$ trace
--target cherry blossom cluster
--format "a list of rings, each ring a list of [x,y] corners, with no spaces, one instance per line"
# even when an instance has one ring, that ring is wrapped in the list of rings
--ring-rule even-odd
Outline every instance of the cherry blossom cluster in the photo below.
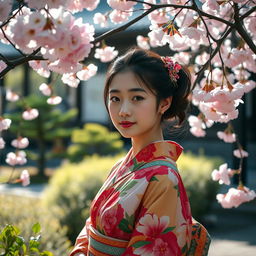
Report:
[[[6,163],[12,166],[21,165],[23,165],[27,163],[26,155],[25,151],[21,150],[22,149],[26,148],[29,144],[28,138],[19,136],[18,138],[11,141],[11,145],[18,150],[15,151],[17,152],[9,152],[6,157]],[[21,182],[23,186],[27,186],[30,182],[30,178],[29,174],[27,170],[23,170],[21,173],[20,178],[15,180],[15,182]],[[11,120],[7,118],[0,117],[0,133],[1,135],[4,130],[8,130],[11,124]],[[0,149],[3,149],[5,146],[5,142],[1,136],[0,138]]]

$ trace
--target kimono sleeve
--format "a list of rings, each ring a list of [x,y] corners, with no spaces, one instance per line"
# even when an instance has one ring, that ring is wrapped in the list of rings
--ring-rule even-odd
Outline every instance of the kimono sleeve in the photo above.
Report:
[[[185,255],[190,243],[191,237],[190,233],[191,223],[191,215],[186,213],[191,209],[183,209],[182,205],[186,208],[186,202],[181,203],[182,200],[187,200],[187,198],[182,198],[182,193],[180,193],[180,188],[179,184],[180,180],[172,171],[165,175],[154,175],[150,180],[147,188],[141,202],[142,207],[141,207],[136,220],[132,235],[126,250],[122,255],[124,256],[133,255],[145,255],[150,256],[161,255],[172,256]]]
[[[90,218],[88,218],[86,222],[86,224],[79,234],[76,240],[75,246],[74,247],[72,251],[69,256],[76,256],[74,255],[78,253],[82,253],[86,255],[87,255],[88,247],[88,233],[87,231],[91,221],[90,222]]]

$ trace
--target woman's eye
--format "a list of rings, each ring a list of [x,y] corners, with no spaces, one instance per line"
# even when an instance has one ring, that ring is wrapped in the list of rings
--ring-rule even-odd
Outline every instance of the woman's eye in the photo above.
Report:
[[[140,96],[135,96],[134,95],[133,100],[138,101],[140,101],[144,99],[144,97]]]
[[[114,96],[110,98],[110,101],[115,102],[119,101],[119,98],[115,96]]]

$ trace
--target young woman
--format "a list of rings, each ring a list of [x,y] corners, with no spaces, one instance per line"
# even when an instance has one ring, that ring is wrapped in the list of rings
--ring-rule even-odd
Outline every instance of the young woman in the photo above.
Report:
[[[91,207],[91,215],[78,237],[71,256],[94,255],[141,255],[148,256],[207,255],[209,240],[205,231],[200,225],[193,229],[192,220],[189,202],[180,176],[177,169],[176,162],[183,149],[180,145],[172,141],[164,140],[161,125],[164,120],[175,119],[179,125],[184,121],[188,104],[188,97],[191,91],[190,75],[184,68],[169,57],[161,57],[156,53],[135,48],[130,50],[112,64],[107,74],[104,94],[106,106],[112,121],[117,130],[126,138],[131,138],[132,147],[125,157],[113,167],[107,179],[93,201]],[[204,245],[198,248],[199,234],[205,234]],[[197,232],[198,237],[194,238]]]

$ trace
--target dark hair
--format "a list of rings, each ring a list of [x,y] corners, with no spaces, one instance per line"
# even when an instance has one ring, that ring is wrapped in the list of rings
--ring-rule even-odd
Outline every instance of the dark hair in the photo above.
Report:
[[[173,118],[177,119],[179,126],[184,121],[189,103],[188,97],[191,91],[191,82],[190,73],[182,65],[182,69],[178,73],[179,77],[176,83],[172,81],[169,76],[168,70],[161,58],[161,56],[154,52],[137,48],[132,48],[113,62],[107,73],[104,92],[104,98],[106,107],[107,107],[108,91],[111,83],[115,75],[121,72],[132,71],[138,79],[140,81],[148,87],[157,97],[157,107],[161,100],[166,98],[172,96],[172,102],[170,108],[162,115],[162,120],[165,120]]]

